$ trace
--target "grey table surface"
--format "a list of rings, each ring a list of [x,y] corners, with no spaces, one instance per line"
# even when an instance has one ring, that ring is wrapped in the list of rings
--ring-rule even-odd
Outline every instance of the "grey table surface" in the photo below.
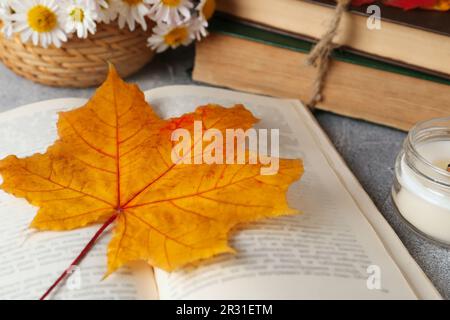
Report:
[[[411,231],[396,214],[390,196],[390,190],[394,173],[393,169],[395,158],[406,135],[402,132],[393,129],[339,116],[324,112],[316,112],[317,119],[336,147],[350,168],[386,219],[397,233],[409,251],[444,297],[450,300],[450,249],[438,246],[420,237]],[[52,88],[36,84],[19,77],[0,64],[0,112],[26,104],[43,100],[65,97],[80,97],[89,98],[92,94],[94,89],[63,89]],[[190,74],[193,66],[193,58],[194,54],[192,48],[183,48],[157,56],[154,61],[137,74],[128,80],[139,84],[142,89],[146,90],[166,85],[181,84],[193,84]]]

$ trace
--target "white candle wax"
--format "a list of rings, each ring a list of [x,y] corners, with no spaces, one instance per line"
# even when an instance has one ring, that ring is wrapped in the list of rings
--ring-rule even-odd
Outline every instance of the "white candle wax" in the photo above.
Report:
[[[437,240],[445,243],[450,244],[450,193],[439,192],[430,185],[425,178],[421,177],[408,166],[404,154],[400,160],[400,169],[401,173],[397,178],[400,185],[399,193],[393,192],[394,201],[398,209],[404,218],[419,230]],[[443,170],[447,170],[447,166],[450,162],[450,141],[432,141],[415,147],[419,154],[429,162]]]

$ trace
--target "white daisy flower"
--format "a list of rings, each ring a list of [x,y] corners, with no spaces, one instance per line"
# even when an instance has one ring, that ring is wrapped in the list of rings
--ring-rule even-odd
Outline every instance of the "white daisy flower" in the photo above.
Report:
[[[199,4],[197,5],[196,10],[198,14],[197,18],[191,19],[192,31],[194,36],[196,40],[200,41],[200,40],[208,35],[207,28],[209,24],[208,21],[213,15],[215,11],[216,5],[215,0],[200,0]]]
[[[148,0],[152,5],[150,12],[150,16],[157,22],[164,22],[170,24],[178,25],[185,22],[190,19],[191,15],[190,9],[194,7],[193,3],[189,0]]]
[[[95,19],[97,18],[97,14],[93,5],[92,7],[92,1],[86,0],[70,0],[67,5],[65,9],[66,14],[65,29],[66,33],[71,33],[75,32],[79,38],[87,38],[88,33],[95,34],[96,30],[96,26]]]
[[[45,48],[52,44],[59,48],[63,42],[67,41],[67,36],[63,29],[63,17],[61,9],[57,5],[55,0],[12,0],[11,6],[14,11],[12,17],[15,21],[14,26],[14,31],[20,33],[21,39],[24,43],[31,39],[32,43],[37,46],[40,45]]]
[[[116,19],[118,15],[118,10],[116,2],[109,0],[97,0],[99,1],[95,1],[95,7],[97,14],[97,20],[98,22],[102,22],[106,24],[110,23]]]
[[[143,30],[147,30],[147,26],[146,22],[145,17],[149,14],[150,10],[149,4],[151,3],[151,0],[111,0],[117,6],[118,12],[118,23],[120,28],[124,28],[126,23],[131,31],[135,30],[136,22],[140,24]]]
[[[150,47],[158,53],[162,52],[169,48],[175,49],[181,45],[187,46],[192,42],[193,38],[192,32],[190,24],[186,23],[176,26],[171,26],[167,24],[161,23],[156,26],[153,30],[153,34],[148,40],[148,46]]]
[[[13,22],[12,15],[13,13],[10,6],[10,0],[0,0],[0,17],[1,25],[0,32],[3,33],[6,38],[10,38],[13,34],[14,30],[13,29]]]
[[[190,23],[190,27],[191,33],[193,37],[194,38],[199,41],[208,35],[207,26],[208,28],[208,21],[201,16],[201,15],[199,16],[191,19]]]
[[[9,8],[11,4],[11,0],[0,0],[0,9],[4,9]]]
[[[93,6],[96,8],[99,7],[108,8],[109,6],[109,0],[92,0],[91,2],[95,3],[94,4]]]

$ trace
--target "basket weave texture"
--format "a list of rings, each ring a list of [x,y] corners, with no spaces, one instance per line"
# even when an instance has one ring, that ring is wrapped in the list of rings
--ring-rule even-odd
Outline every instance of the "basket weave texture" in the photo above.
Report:
[[[30,80],[47,85],[61,87],[74,87],[79,88],[97,86],[105,80],[108,68],[107,62],[113,63],[121,76],[126,77],[136,72],[149,62],[155,53],[146,46],[146,40],[151,34],[151,25],[146,32],[139,27],[131,32],[127,28],[121,29],[115,24],[99,24],[95,35],[91,35],[86,39],[72,38],[60,48],[53,47],[43,48],[35,46],[30,43],[23,44],[17,36],[10,39],[0,36],[0,58],[4,64],[16,73]]]

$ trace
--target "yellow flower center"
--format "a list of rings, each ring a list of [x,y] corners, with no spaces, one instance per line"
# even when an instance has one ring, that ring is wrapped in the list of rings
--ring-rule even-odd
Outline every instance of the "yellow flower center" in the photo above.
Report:
[[[84,20],[84,11],[80,8],[75,8],[70,12],[69,16],[70,15],[74,21],[79,22],[83,22]]]
[[[121,0],[131,6],[134,6],[139,4],[142,3],[142,0]]]
[[[45,6],[41,5],[37,5],[32,8],[28,11],[28,23],[31,29],[40,33],[53,31],[52,30],[56,27],[57,23],[57,17],[55,13]]]
[[[172,30],[167,34],[164,37],[164,41],[167,45],[171,46],[175,46],[181,44],[189,35],[188,31],[186,27],[177,27]]]
[[[162,0],[161,2],[165,5],[171,7],[178,7],[181,1],[182,0]]]
[[[202,13],[206,20],[209,20],[215,12],[216,4],[215,0],[206,0],[206,1],[202,9]]]

